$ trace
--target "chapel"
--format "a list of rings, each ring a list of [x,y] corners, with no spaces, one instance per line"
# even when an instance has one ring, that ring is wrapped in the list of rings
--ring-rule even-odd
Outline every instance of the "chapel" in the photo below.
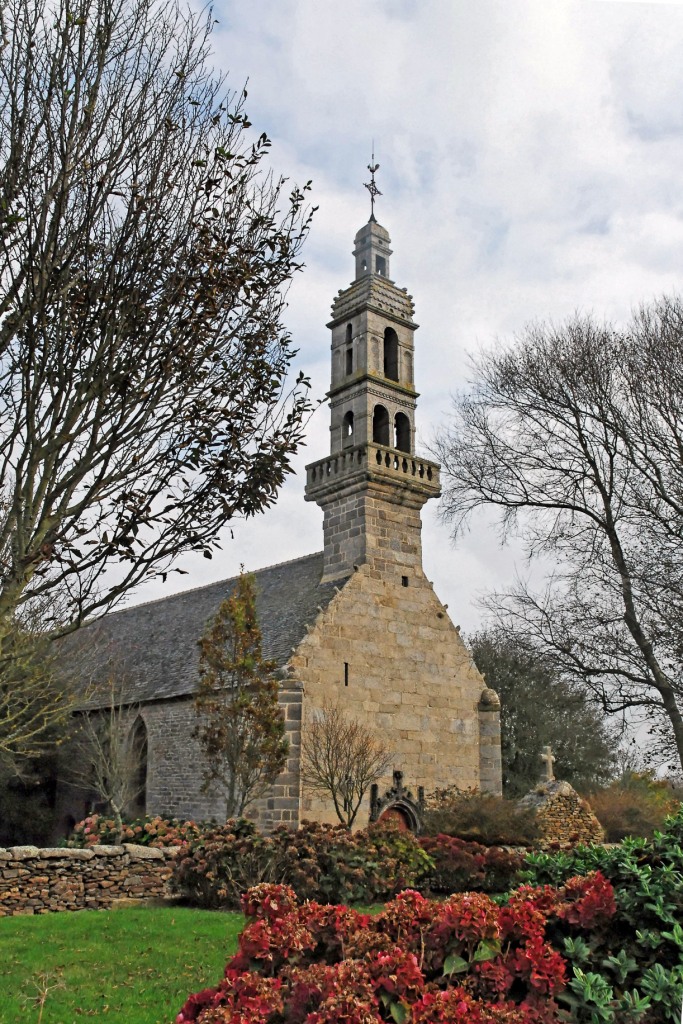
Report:
[[[334,298],[331,322],[330,455],[308,466],[304,498],[323,509],[323,551],[254,572],[264,657],[276,660],[289,746],[289,763],[268,794],[252,808],[252,816],[265,828],[307,820],[336,821],[331,800],[307,790],[300,777],[300,741],[322,708],[333,704],[371,729],[392,752],[392,768],[368,793],[355,823],[361,828],[384,813],[400,817],[408,827],[418,828],[423,795],[450,785],[501,794],[499,701],[477,670],[467,648],[422,569],[421,507],[440,495],[439,466],[415,453],[416,388],[414,379],[415,323],[413,298],[391,279],[390,235],[374,218],[374,204],[370,220],[355,234],[353,281]],[[202,791],[201,753],[192,735],[196,722],[192,696],[198,680],[198,639],[236,581],[231,579],[114,612],[80,631],[80,643],[96,630],[102,677],[111,663],[124,666],[125,699],[133,709],[131,731],[139,750],[144,783],[139,811],[198,820],[224,817],[222,796]],[[62,810],[74,819],[82,816],[87,807],[67,805]]]

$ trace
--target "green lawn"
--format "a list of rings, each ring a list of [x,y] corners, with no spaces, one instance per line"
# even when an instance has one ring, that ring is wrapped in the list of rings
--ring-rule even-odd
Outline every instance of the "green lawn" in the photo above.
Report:
[[[180,907],[161,907],[89,911],[0,919],[0,1021],[4,1024],[80,1024],[91,1020],[108,1021],[112,1024],[171,1024],[189,993],[219,982],[226,960],[236,949],[236,938],[244,923],[241,914],[201,911]],[[38,995],[48,986],[42,1017]]]

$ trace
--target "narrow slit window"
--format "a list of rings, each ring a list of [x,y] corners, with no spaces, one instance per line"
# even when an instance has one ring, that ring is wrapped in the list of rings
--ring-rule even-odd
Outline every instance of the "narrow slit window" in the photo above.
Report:
[[[346,662],[344,662],[344,684],[347,688],[349,684],[349,664]]]
[[[402,576],[402,586],[404,587],[408,587],[409,585],[409,580],[408,576],[403,575],[405,576]]]
[[[353,373],[353,348],[349,346],[346,350],[346,375],[348,376]]]
[[[395,381],[399,381],[399,368],[398,337],[395,331],[390,327],[385,329],[384,336],[384,353],[383,364],[384,376]]]

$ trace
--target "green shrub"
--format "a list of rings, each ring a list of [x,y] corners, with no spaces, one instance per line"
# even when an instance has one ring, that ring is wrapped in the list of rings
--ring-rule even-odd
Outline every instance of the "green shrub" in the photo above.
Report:
[[[533,810],[519,808],[516,802],[489,794],[470,791],[461,791],[454,787],[437,791],[431,795],[423,819],[423,832],[428,835],[443,834],[477,842],[487,846],[529,846],[540,834]]]
[[[266,882],[275,883],[281,881],[285,874],[282,849],[272,836],[267,837],[259,833],[254,824],[244,819],[238,819],[214,826],[190,841],[174,865],[173,887],[195,905],[208,909],[229,908],[238,907],[241,896],[251,886]]]
[[[401,832],[394,826],[375,826],[351,833],[344,826],[305,822],[296,831],[281,825],[269,835],[260,834],[252,823],[239,819],[214,828],[191,841],[175,866],[174,887],[193,902],[207,908],[238,907],[241,895],[249,888],[262,883],[283,883],[292,887],[300,899],[316,900],[323,903],[346,902],[372,903],[383,900],[404,888],[413,886],[432,869],[432,862],[411,833]]]
[[[674,816],[666,819],[663,831],[655,833],[652,839],[634,838],[624,840],[619,846],[608,848],[598,845],[579,847],[569,852],[527,854],[523,876],[534,885],[560,885],[573,876],[600,871],[614,887],[617,912],[606,929],[593,937],[590,946],[579,940],[565,946],[564,952],[574,969],[573,989],[577,995],[588,990],[597,993],[602,984],[623,991],[635,988],[655,1007],[643,1020],[648,1022],[679,1022],[683,995],[683,866],[683,809]],[[599,1021],[613,1018],[595,1017]]]

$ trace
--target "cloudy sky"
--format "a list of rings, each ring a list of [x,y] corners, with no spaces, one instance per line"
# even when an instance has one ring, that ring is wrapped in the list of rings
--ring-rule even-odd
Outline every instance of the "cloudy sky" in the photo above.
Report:
[[[374,138],[380,190],[376,216],[393,237],[392,277],[416,298],[416,362],[418,446],[424,451],[449,413],[450,395],[468,380],[468,354],[514,334],[532,319],[561,319],[578,309],[620,322],[640,302],[681,288],[683,252],[683,1],[589,0],[349,0],[216,0],[215,60],[237,88],[248,78],[248,111],[256,129],[272,137],[272,165],[300,184],[312,178],[317,215],[305,252],[306,267],[291,290],[287,323],[300,349],[299,364],[312,378],[314,396],[323,397],[329,385],[329,312],[332,298],[353,279],[353,234],[368,218],[367,170]],[[328,454],[328,409],[323,405],[311,421],[308,442],[276,507],[256,520],[238,524],[215,559],[186,558],[184,586],[195,586],[236,573],[242,561],[249,570],[320,549],[322,512],[303,501],[303,465]],[[424,510],[424,566],[456,623],[471,631],[481,619],[476,597],[488,588],[504,586],[514,575],[515,552],[500,548],[493,523],[480,520],[454,546],[435,506]],[[136,601],[169,592],[152,584],[136,593]]]

